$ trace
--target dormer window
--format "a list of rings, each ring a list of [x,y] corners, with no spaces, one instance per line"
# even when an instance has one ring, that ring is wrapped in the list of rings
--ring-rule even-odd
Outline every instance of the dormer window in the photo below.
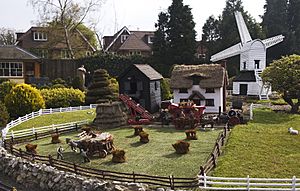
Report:
[[[34,41],[47,41],[47,34],[43,32],[33,32],[33,37]]]
[[[121,43],[124,43],[129,36],[130,35],[121,35]]]
[[[184,88],[180,88],[179,91],[179,93],[188,93],[188,89]]]
[[[148,44],[153,44],[154,37],[152,36],[148,36]]]

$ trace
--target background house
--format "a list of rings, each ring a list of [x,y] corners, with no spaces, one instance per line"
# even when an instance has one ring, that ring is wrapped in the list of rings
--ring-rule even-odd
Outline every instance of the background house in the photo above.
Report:
[[[17,46],[12,45],[8,45],[6,46],[0,46],[0,78],[4,79],[8,79],[14,81],[18,83],[22,83],[26,82],[27,83],[30,77],[36,77],[36,78],[40,77],[40,61],[38,57],[27,51]]]
[[[129,31],[127,27],[125,25],[122,29],[112,36],[104,36],[103,41],[103,47],[105,51],[110,53],[122,55],[139,55],[150,56],[152,53],[152,46],[154,34],[154,31]]]
[[[206,105],[206,112],[211,113],[218,113],[220,108],[220,111],[226,111],[226,96],[227,74],[225,68],[220,65],[216,64],[204,64],[202,65],[176,65],[173,70],[171,76],[171,80],[170,85],[173,90],[174,103],[178,103],[186,101],[193,101],[197,105]]]
[[[119,87],[119,94],[126,94],[129,96],[151,113],[158,111],[161,103],[161,99],[160,80],[164,77],[160,74],[149,65],[145,64],[134,64],[129,67],[118,77]]]

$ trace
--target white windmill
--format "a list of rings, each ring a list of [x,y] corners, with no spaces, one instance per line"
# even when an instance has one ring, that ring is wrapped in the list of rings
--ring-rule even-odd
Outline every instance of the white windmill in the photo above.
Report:
[[[241,13],[239,12],[235,12],[235,17],[237,24],[241,40],[241,42],[216,54],[211,56],[211,61],[214,62],[218,61],[238,55],[240,55],[240,75],[236,77],[233,83],[233,95],[250,95],[259,96],[260,99],[268,99],[268,95],[270,94],[270,86],[264,85],[260,76],[261,72],[265,69],[266,65],[266,49],[279,43],[283,41],[284,37],[283,35],[279,35],[263,40],[258,39],[252,40]]]

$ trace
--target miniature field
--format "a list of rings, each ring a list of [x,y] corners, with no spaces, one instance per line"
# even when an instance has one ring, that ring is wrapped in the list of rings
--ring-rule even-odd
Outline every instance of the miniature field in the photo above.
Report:
[[[289,126],[300,131],[300,115],[294,115],[283,113],[276,113],[268,109],[256,109],[254,113],[254,120],[246,125],[240,125],[235,127],[232,131],[225,149],[224,155],[220,157],[217,167],[213,172],[213,176],[232,177],[245,177],[248,175],[251,177],[267,177],[290,178],[295,175],[300,176],[299,160],[300,156],[300,135],[289,135],[288,130]]]
[[[217,137],[221,130],[216,130],[203,132],[199,131],[197,132],[198,140],[189,141],[191,144],[189,153],[184,155],[176,154],[172,146],[177,140],[182,140],[186,138],[186,136],[183,130],[175,130],[174,128],[157,126],[159,127],[143,128],[149,135],[150,142],[146,144],[139,143],[139,136],[133,136],[133,129],[128,127],[118,128],[107,130],[109,132],[114,136],[114,143],[117,148],[124,149],[126,153],[127,162],[119,164],[113,163],[111,162],[112,156],[110,153],[104,160],[95,155],[92,159],[90,163],[82,163],[83,160],[81,154],[72,152],[65,143],[65,138],[70,137],[76,139],[77,132],[67,135],[61,136],[62,144],[65,149],[64,155],[65,160],[74,162],[84,166],[100,169],[122,172],[130,172],[142,173],[152,175],[157,175],[166,176],[173,175],[176,177],[195,177],[199,171],[200,165],[204,164],[207,158],[211,152]],[[31,142],[34,144],[38,144],[37,152],[41,155],[48,155],[50,154],[56,157],[56,149],[60,144],[50,144],[52,138],[47,138]],[[16,146],[25,150],[24,145]]]
[[[46,126],[54,124],[58,124],[85,120],[91,121],[95,118],[96,114],[95,113],[95,109],[88,109],[90,110],[85,110],[68,112],[60,113],[56,113],[49,115],[43,115],[30,120],[22,123],[12,128],[11,130],[15,130],[13,131],[24,129],[35,127],[39,127]]]

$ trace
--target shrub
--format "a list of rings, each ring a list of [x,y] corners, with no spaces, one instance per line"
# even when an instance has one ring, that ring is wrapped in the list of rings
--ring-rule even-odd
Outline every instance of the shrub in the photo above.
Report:
[[[15,82],[5,81],[6,82],[2,82],[0,85],[0,101],[4,101],[5,96],[9,93],[12,88],[13,87],[17,84]]]
[[[19,84],[15,86],[11,89],[11,91],[6,96],[4,100],[9,113],[11,117],[16,118],[14,117],[24,116],[24,115],[40,109],[45,107],[45,102],[42,96],[41,95],[40,91],[33,87],[27,84]]]
[[[68,88],[57,88],[53,89],[45,89],[41,90],[41,93],[45,101],[47,109],[48,108],[55,108],[62,107],[77,106],[81,105],[84,103],[85,95],[82,91],[78,89]]]
[[[55,84],[53,85],[52,85],[51,89],[60,88],[65,88],[67,87],[63,84]]]
[[[9,119],[9,113],[8,113],[7,109],[4,104],[0,101],[0,127],[5,127]]]
[[[170,79],[164,78],[163,78],[161,82],[161,94],[162,100],[168,100],[172,98],[172,96],[170,86]]]

